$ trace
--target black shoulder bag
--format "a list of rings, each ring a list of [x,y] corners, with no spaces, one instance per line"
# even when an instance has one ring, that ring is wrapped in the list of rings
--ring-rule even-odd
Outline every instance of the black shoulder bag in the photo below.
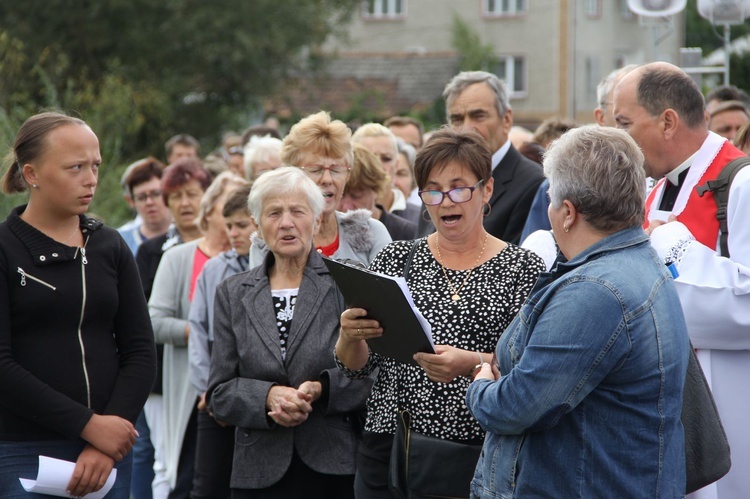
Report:
[[[709,387],[691,344],[690,353],[684,386],[682,412],[681,420],[684,428],[686,473],[686,493],[690,493],[716,481],[728,473],[731,463],[729,444]]]
[[[482,448],[479,444],[472,445],[423,435],[411,430],[411,416],[408,411],[403,410],[398,413],[396,430],[394,436],[390,459],[389,478],[389,487],[392,494],[403,499],[434,498],[468,498],[470,494],[470,485]],[[414,241],[404,268],[404,278],[407,279],[412,259],[420,240]]]

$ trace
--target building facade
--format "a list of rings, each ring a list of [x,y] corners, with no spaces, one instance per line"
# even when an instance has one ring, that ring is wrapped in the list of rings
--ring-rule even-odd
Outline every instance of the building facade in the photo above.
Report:
[[[379,96],[370,113],[388,115],[422,109],[439,98],[442,88],[459,69],[461,58],[453,43],[453,24],[457,17],[478,36],[481,43],[492,47],[497,63],[491,70],[506,81],[510,90],[515,123],[532,127],[546,118],[556,115],[575,119],[582,123],[593,121],[592,111],[596,106],[596,85],[603,76],[622,65],[660,60],[679,63],[679,49],[684,39],[684,20],[682,14],[668,20],[640,19],[628,9],[626,0],[364,0],[349,25],[345,27],[346,36],[331,40],[324,49],[337,55],[328,68],[328,77],[339,80],[349,78],[349,88],[358,83],[360,95],[367,94],[368,80]],[[309,100],[334,108],[325,98],[315,98],[313,87],[305,85]],[[341,99],[345,90],[335,93]]]

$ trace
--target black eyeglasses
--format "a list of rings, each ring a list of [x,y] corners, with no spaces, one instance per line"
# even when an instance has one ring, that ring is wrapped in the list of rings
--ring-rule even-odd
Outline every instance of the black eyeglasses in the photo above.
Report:
[[[448,190],[449,191],[427,190],[419,191],[418,193],[424,204],[429,206],[441,204],[446,196],[455,203],[465,203],[472,199],[474,190],[476,190],[483,182],[483,180],[479,180],[473,187],[460,187]]]
[[[143,203],[149,199],[158,200],[162,195],[162,190],[155,190],[150,192],[137,194],[133,197],[136,202]]]

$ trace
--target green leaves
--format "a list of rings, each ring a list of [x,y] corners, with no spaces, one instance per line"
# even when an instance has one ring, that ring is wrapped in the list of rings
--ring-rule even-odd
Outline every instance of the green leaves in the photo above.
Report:
[[[99,0],[24,0],[0,2],[0,111],[0,140],[9,146],[21,122],[42,108],[56,107],[86,119],[100,138],[104,163],[93,209],[114,225],[130,215],[117,210],[123,204],[119,190],[119,177],[126,164],[148,154],[164,157],[163,141],[178,132],[190,133],[202,142],[202,150],[207,153],[218,143],[223,131],[245,129],[250,115],[257,114],[260,102],[278,88],[289,73],[308,64],[308,53],[319,55],[317,48],[361,4],[355,0]]]
[[[478,33],[471,28],[464,20],[457,15],[454,14],[452,32],[452,44],[462,57],[460,68],[461,71],[473,71],[477,70],[488,71],[493,71],[498,63],[497,57],[494,53],[494,47],[490,44],[483,44]]]

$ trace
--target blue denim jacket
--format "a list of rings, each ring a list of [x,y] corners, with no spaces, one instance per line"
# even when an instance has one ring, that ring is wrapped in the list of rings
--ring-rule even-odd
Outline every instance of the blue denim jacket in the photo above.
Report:
[[[498,381],[476,380],[467,391],[467,406],[487,433],[472,485],[472,496],[482,498],[683,498],[685,485],[684,440],[680,416],[689,345],[684,317],[670,273],[652,249],[645,233],[639,227],[622,230],[594,244],[567,263],[561,263],[549,274],[543,274],[521,311],[502,336],[496,350],[501,377]]]

